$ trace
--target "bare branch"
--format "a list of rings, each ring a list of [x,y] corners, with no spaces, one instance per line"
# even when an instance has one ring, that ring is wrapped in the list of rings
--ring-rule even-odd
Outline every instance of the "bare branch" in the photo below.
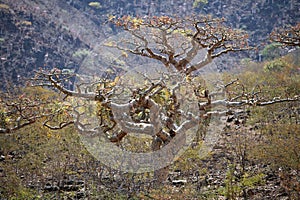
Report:
[[[270,40],[274,42],[278,42],[283,44],[287,46],[300,46],[300,23],[298,23],[298,24],[294,26],[290,26],[283,29],[277,29],[273,31],[270,35]]]
[[[46,73],[41,71],[37,72],[37,73],[35,78],[31,79],[32,82],[34,82],[33,86],[51,87],[56,89],[66,95],[66,97],[71,96],[75,97],[88,99],[92,100],[95,99],[96,95],[96,94],[92,92],[88,92],[82,93],[81,89],[77,92],[72,91],[63,86],[62,84],[66,78],[62,72]],[[70,78],[70,76],[66,77],[69,78]]]
[[[234,30],[226,27],[223,23],[225,19],[212,18],[209,16],[196,17],[183,20],[179,20],[164,16],[161,17],[137,18],[126,16],[121,18],[112,20],[113,23],[122,28],[140,41],[136,43],[131,43],[131,46],[136,46],[132,49],[127,49],[119,45],[113,46],[116,48],[127,51],[136,55],[145,56],[160,61],[167,67],[172,66],[178,71],[188,74],[201,68],[212,62],[213,59],[229,52],[241,51],[250,49],[247,42],[248,36],[243,30]],[[191,63],[198,54],[201,49],[207,50],[207,54],[198,63],[192,64]],[[179,48],[184,51],[176,54]],[[170,46],[171,42],[175,43],[175,45]]]
[[[49,120],[46,120],[43,124],[44,126],[52,130],[59,130],[64,128],[72,124],[74,124],[74,121],[62,122],[57,126],[52,126],[48,124]]]

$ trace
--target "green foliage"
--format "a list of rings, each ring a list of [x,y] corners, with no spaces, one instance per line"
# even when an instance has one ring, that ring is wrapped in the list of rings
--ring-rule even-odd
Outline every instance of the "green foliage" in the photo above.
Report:
[[[226,175],[225,183],[225,187],[224,194],[223,194],[227,199],[232,200],[236,199],[240,194],[241,192],[241,187],[239,186],[238,179],[235,177],[234,172],[235,168],[234,165],[230,165]]]
[[[276,58],[280,56],[281,49],[279,48],[283,45],[279,43],[272,43],[268,45],[260,52],[265,60],[271,60]]]
[[[14,195],[16,196],[11,197],[11,200],[21,200],[36,199],[34,198],[39,199],[41,198],[35,198],[37,197],[37,192],[31,189],[30,189],[23,187],[19,187],[16,194]]]
[[[288,66],[288,63],[287,63],[281,59],[275,59],[277,60],[273,60],[268,62],[264,65],[264,70],[273,72],[276,71],[276,72],[281,71]]]
[[[192,34],[192,30],[186,29],[178,29],[174,31],[173,30],[173,34],[177,34],[177,33],[182,35],[183,36],[187,37],[187,36]]]
[[[231,85],[228,89],[228,97],[232,98],[232,97],[240,95],[244,93],[251,94],[258,92],[259,99],[271,100],[274,98],[293,98],[298,95],[300,91],[299,87],[300,83],[300,74],[297,72],[298,66],[294,64],[294,59],[290,56],[286,56],[279,59],[269,61],[266,64],[253,62],[249,63],[248,70],[245,72],[230,74],[224,74],[224,78],[223,82],[227,83],[235,79],[240,79],[236,83]],[[265,110],[265,112],[271,114],[268,112],[268,108],[257,108],[261,110]]]
[[[251,175],[247,173],[244,172],[244,173],[241,178],[237,178],[239,177],[235,175],[236,166],[231,164],[227,172],[225,182],[225,187],[223,187],[219,188],[219,194],[220,194],[226,197],[226,199],[230,200],[234,200],[240,198],[242,194],[242,192],[248,189],[250,189],[258,185],[260,185],[264,183],[264,179],[265,175],[261,173],[257,174],[253,174]]]
[[[253,151],[252,156],[264,162],[269,162],[275,168],[281,167],[286,169],[290,168],[300,170],[300,160],[299,156],[300,148],[300,125],[287,123],[283,124],[279,123],[277,124],[272,124],[266,125],[262,127],[262,132],[266,138],[266,139],[257,144]]]
[[[250,58],[245,58],[241,60],[241,64],[248,66],[249,66],[252,61]]]
[[[186,149],[186,150],[178,159],[174,164],[173,168],[176,169],[180,169],[184,171],[191,170],[191,171],[196,170],[198,170],[201,165],[201,159],[199,153],[202,149],[204,145],[201,143],[194,148],[190,147]],[[203,172],[204,174],[204,171]]]
[[[7,123],[9,122],[9,118],[7,117],[5,112],[1,109],[0,112],[0,126],[1,128],[6,129],[7,127]]]
[[[241,183],[242,188],[248,188],[246,189],[253,188],[256,186],[256,185],[264,183],[264,179],[265,175],[263,173],[255,174],[251,176],[247,173],[245,173],[242,178]]]
[[[89,55],[90,55],[90,51],[87,49],[81,49],[77,50],[77,51],[73,53],[72,57],[74,58],[78,58],[81,59]]]
[[[158,93],[152,96],[152,99],[157,103],[161,105],[167,105],[169,103],[170,99],[171,93],[168,89],[165,88],[163,89]]]
[[[193,5],[194,8],[201,6],[202,6],[208,3],[208,0],[194,0]]]
[[[101,8],[101,4],[98,2],[90,2],[88,5],[94,8],[99,9]]]
[[[299,123],[297,124],[289,122],[282,122],[287,120],[283,119],[276,122],[279,118],[274,113],[275,117],[268,120],[273,120],[273,124],[261,124],[260,130],[262,131],[262,139],[254,145],[252,150],[249,155],[257,163],[262,163],[266,164],[270,166],[270,170],[277,172],[277,168],[281,170],[278,175],[280,178],[280,184],[283,190],[289,195],[290,199],[298,199],[299,197],[300,187],[299,180],[297,180],[297,176],[291,176],[291,171],[300,171],[300,127]],[[280,118],[289,118],[284,116]],[[298,107],[299,110],[299,104]]]
[[[129,152],[142,153],[151,152],[151,148],[152,138],[150,137],[144,136],[144,137],[140,135],[137,137],[131,135],[127,135],[125,139],[124,137],[123,146],[124,150],[131,151]]]
[[[297,194],[299,194],[299,182],[290,176],[290,170],[300,171],[300,161],[299,157],[300,147],[300,123],[299,110],[300,106],[299,101],[294,102],[275,104],[264,107],[255,107],[251,108],[251,114],[247,122],[250,126],[255,127],[254,132],[260,135],[260,139],[257,139],[248,153],[248,157],[256,163],[270,166],[271,170],[275,171],[280,168],[282,170],[281,181],[282,188],[290,195],[291,199],[297,199]],[[269,99],[273,100],[279,98],[293,98],[299,96],[300,92],[300,75],[297,70],[299,66],[297,63],[298,58],[291,55],[288,55],[279,59],[271,60],[264,65],[264,70],[249,72],[241,79],[248,81],[244,84],[248,87],[256,83],[260,85],[261,98]],[[245,185],[249,185],[248,181],[243,181]]]
[[[300,167],[300,161],[299,157],[300,147],[300,123],[299,110],[300,106],[299,101],[282,103],[259,107],[245,107],[250,113],[246,123],[252,128],[251,135],[255,133],[256,136],[254,142],[248,142],[250,148],[246,150],[247,155],[246,162],[250,160],[260,165],[270,166],[272,171],[281,168],[286,176],[280,180],[287,185],[285,191],[292,196],[300,191],[297,188],[298,183],[295,179],[289,178],[289,170],[299,171]],[[296,62],[298,58],[291,55],[287,55],[279,59],[271,60],[265,63],[257,63],[253,62],[246,64],[249,66],[247,72],[224,75],[224,82],[237,78],[240,80],[228,88],[229,95],[234,94],[233,96],[242,95],[246,93],[249,96],[257,92],[259,98],[265,101],[274,101],[279,99],[292,98],[297,98],[300,93],[300,73],[296,70],[300,67]],[[263,174],[254,175],[252,171],[242,171],[229,169],[227,173],[226,182],[226,187],[220,189],[220,193],[225,195],[229,199],[234,199],[247,194],[247,189],[256,187],[256,184],[263,184]],[[237,145],[235,141],[232,145]],[[233,176],[236,172],[238,176]]]
[[[1,182],[0,189],[2,197],[10,199],[39,199],[39,195],[42,199],[46,199],[47,194],[41,192],[48,179],[57,181],[62,180],[70,175],[80,177],[80,169],[85,169],[91,160],[91,157],[84,148],[80,145],[78,136],[72,127],[57,131],[50,131],[46,127],[42,127],[40,124],[36,123],[12,134],[13,135],[1,135],[0,138],[1,155],[5,155],[5,161],[0,162],[0,167],[6,176],[1,177]],[[32,189],[29,189],[29,185],[36,186]],[[61,196],[68,195],[62,193]]]

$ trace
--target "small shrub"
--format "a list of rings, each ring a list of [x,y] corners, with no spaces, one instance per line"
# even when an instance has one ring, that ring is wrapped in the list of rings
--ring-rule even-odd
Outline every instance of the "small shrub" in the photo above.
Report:
[[[73,53],[72,57],[76,59],[82,59],[89,55],[90,55],[90,51],[87,49],[81,49],[77,50],[77,51]]]
[[[101,8],[101,4],[98,2],[90,2],[88,5],[94,8],[99,9]]]
[[[8,5],[4,4],[0,4],[0,9],[7,9],[7,11],[10,7]]]
[[[200,6],[201,5],[207,4],[208,2],[208,0],[195,0],[193,3],[193,7],[195,8]]]
[[[279,43],[273,43],[271,44],[270,44],[266,46],[265,47],[261,52],[262,56],[263,56],[264,60],[271,60],[276,58],[280,56],[281,51],[280,47],[283,46]]]
[[[265,64],[264,66],[264,70],[267,71],[274,71],[278,72],[283,70],[284,68],[288,67],[288,64],[284,61],[280,59],[276,59],[276,60],[271,61]]]

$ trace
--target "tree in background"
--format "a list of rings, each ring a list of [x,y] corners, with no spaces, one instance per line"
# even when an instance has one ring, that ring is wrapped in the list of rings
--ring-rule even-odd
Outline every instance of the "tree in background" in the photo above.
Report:
[[[270,34],[270,38],[273,42],[277,42],[287,46],[300,46],[300,23],[296,24],[298,25],[292,26],[288,26],[290,27],[276,29]]]

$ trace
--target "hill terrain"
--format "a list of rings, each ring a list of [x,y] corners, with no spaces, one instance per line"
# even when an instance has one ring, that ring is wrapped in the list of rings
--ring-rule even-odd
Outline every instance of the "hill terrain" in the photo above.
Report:
[[[283,27],[287,25],[295,25],[300,19],[299,2],[294,0],[290,1],[274,1],[270,0],[258,1],[228,1],[214,0],[206,1],[194,1],[190,0],[180,1],[175,1],[171,0],[163,1],[158,0],[154,1],[147,0],[137,1],[126,0],[118,1],[113,0],[105,1],[99,1],[99,7],[94,7],[89,5],[89,1],[80,0],[58,1],[27,1],[29,0],[16,1],[2,0],[0,5],[1,22],[0,26],[1,58],[1,69],[0,76],[4,81],[4,86],[12,81],[17,82],[22,78],[27,78],[33,75],[33,71],[42,68],[53,68],[77,70],[84,58],[90,52],[101,54],[96,47],[107,38],[116,33],[118,31],[112,25],[106,23],[109,15],[121,16],[126,15],[141,16],[166,15],[182,17],[193,14],[210,14],[216,17],[223,17],[227,19],[227,24],[234,28],[240,28],[249,32],[250,38],[249,38],[251,46],[258,46],[261,51],[268,38],[268,34],[276,27]],[[259,59],[259,54],[254,52],[249,55],[254,59]],[[234,64],[229,62],[227,66],[219,62],[221,68],[225,69]],[[225,59],[228,61],[232,59]]]

